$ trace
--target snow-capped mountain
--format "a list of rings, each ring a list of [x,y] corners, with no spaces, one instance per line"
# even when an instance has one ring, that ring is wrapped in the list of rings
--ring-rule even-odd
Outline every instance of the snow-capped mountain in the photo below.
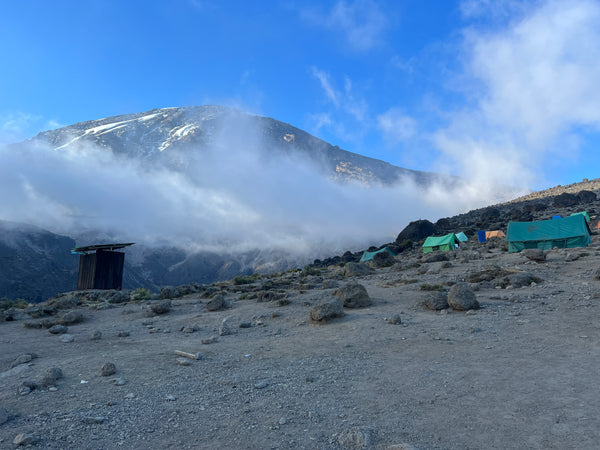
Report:
[[[392,184],[407,177],[422,185],[441,179],[439,175],[401,168],[382,161],[343,150],[291,125],[266,117],[249,114],[236,109],[218,106],[166,108],[84,122],[39,134],[32,140],[46,143],[57,150],[92,144],[111,149],[114,153],[149,161],[157,161],[185,168],[191,160],[201,160],[203,151],[214,149],[226,152],[232,147],[245,147],[249,150],[269,151],[300,156],[318,165],[326,176],[339,180],[356,180],[369,184]],[[442,177],[448,182],[450,177]]]

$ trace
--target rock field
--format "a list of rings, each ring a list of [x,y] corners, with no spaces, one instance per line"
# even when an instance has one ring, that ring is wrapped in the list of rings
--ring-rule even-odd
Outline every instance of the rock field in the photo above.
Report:
[[[242,277],[208,286],[192,285],[164,289],[155,299],[144,299],[143,293],[90,291],[66,294],[23,310],[7,310],[0,324],[0,448],[81,449],[361,449],[596,449],[600,440],[600,401],[597,378],[600,369],[600,251],[597,234],[588,248],[547,250],[540,262],[531,255],[506,253],[504,241],[469,242],[460,251],[422,256],[419,248],[399,254],[388,267],[368,268],[354,262],[260,277]]]

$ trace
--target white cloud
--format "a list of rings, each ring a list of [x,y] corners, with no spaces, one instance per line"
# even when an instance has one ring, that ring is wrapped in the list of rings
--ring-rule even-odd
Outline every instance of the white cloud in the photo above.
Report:
[[[311,23],[343,35],[351,49],[361,52],[368,51],[382,44],[384,40],[383,36],[389,24],[385,14],[379,7],[377,3],[371,0],[363,0],[347,1],[341,0],[336,2],[332,8],[326,12],[313,10],[303,10],[303,16]]]
[[[598,130],[600,126],[600,90],[597,85],[600,75],[600,5],[597,1],[577,0],[566,2],[552,0],[536,4],[524,14],[515,18],[501,29],[486,32],[475,28],[466,29],[463,51],[467,62],[462,80],[466,96],[476,99],[471,107],[454,113],[448,127],[438,132],[435,137],[440,149],[445,152],[446,160],[464,175],[477,173],[482,177],[508,183],[527,183],[539,176],[542,171],[534,169],[544,161],[565,157],[561,144],[574,141],[568,136],[573,130],[583,126]]]
[[[332,86],[330,80],[329,74],[327,72],[320,70],[315,67],[311,67],[311,72],[314,78],[318,80],[328,100],[332,102],[336,107],[339,106],[338,93]]]
[[[415,119],[403,113],[402,109],[396,108],[391,108],[383,114],[377,116],[378,127],[383,133],[386,140],[391,143],[396,143],[403,142],[415,136],[417,129],[417,123]]]

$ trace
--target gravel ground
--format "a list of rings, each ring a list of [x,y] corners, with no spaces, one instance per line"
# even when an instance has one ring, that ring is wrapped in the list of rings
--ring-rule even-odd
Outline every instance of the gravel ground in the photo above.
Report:
[[[397,257],[398,264],[355,279],[366,288],[373,305],[363,308],[345,309],[345,315],[322,324],[309,321],[309,311],[317,301],[333,297],[332,284],[342,287],[347,282],[338,266],[323,271],[321,275],[300,279],[298,272],[280,276],[291,281],[284,293],[286,301],[259,302],[255,299],[239,300],[247,287],[228,285],[224,291],[232,308],[211,312],[206,309],[207,300],[193,294],[173,300],[169,313],[149,317],[145,303],[130,303],[103,309],[96,304],[78,307],[86,319],[81,324],[68,325],[69,343],[43,329],[23,328],[23,320],[0,322],[0,448],[15,448],[14,440],[19,434],[33,448],[126,449],[240,448],[328,449],[351,448],[402,449],[596,449],[600,440],[600,398],[596,381],[600,368],[600,326],[597,319],[600,281],[594,279],[600,263],[599,247],[548,251],[546,263],[535,263],[520,254],[508,254],[499,248],[484,249],[472,244],[469,249],[453,253],[448,261],[417,263],[421,255]],[[465,312],[427,310],[420,304],[431,293],[423,289],[449,285],[485,269],[530,273],[544,280],[524,287],[501,289],[486,281],[471,284],[482,309]],[[59,368],[64,375],[51,386],[39,385],[50,368]],[[105,363],[114,363],[117,372],[107,376],[100,375]],[[22,354],[33,354],[33,360],[11,367]],[[175,355],[175,350],[203,356],[196,360]],[[222,320],[226,319],[231,334],[220,335]],[[23,387],[28,381],[38,385],[28,394]],[[388,323],[394,314],[400,314],[401,324]],[[100,339],[91,339],[94,330],[102,333]],[[2,408],[7,416],[2,424]]]

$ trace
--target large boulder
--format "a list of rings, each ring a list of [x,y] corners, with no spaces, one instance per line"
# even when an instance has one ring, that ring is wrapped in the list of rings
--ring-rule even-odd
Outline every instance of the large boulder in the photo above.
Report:
[[[537,249],[526,249],[521,252],[523,256],[532,261],[539,262],[544,262],[546,259],[546,252],[544,252],[544,250],[535,248]]]
[[[595,193],[591,191],[585,190],[583,190],[577,193],[577,197],[580,203],[589,203],[593,202],[597,200],[597,197]]]
[[[223,310],[229,307],[229,303],[226,300],[223,294],[219,293],[220,294],[217,294],[211,299],[207,302],[206,306],[208,311],[216,311]]]
[[[358,283],[350,283],[337,290],[333,293],[341,299],[344,307],[351,308],[358,308],[370,306],[373,303],[364,286]]]
[[[336,297],[329,297],[320,300],[311,308],[310,315],[310,319],[314,321],[326,321],[338,317],[342,317],[344,314],[343,308],[343,304],[341,299]]]
[[[423,306],[428,309],[438,311],[436,310],[441,310],[449,308],[448,299],[447,301],[448,296],[445,292],[437,291],[433,291],[428,293],[422,303]]]
[[[434,224],[427,220],[417,220],[409,223],[399,234],[396,239],[396,243],[400,244],[406,240],[418,241],[423,240],[427,237],[435,234],[435,228]]]
[[[553,201],[553,205],[556,207],[568,207],[577,205],[580,201],[577,195],[568,193],[565,192],[556,196]]]
[[[452,286],[449,291],[447,300],[450,307],[455,310],[464,311],[474,309],[478,309],[480,306],[475,294],[469,284],[464,282],[459,282]]]
[[[364,263],[360,263],[350,262],[345,265],[344,272],[344,276],[347,277],[364,276],[373,273],[373,269]]]
[[[392,266],[395,262],[395,258],[391,253],[387,251],[383,251],[375,254],[371,262],[371,267],[375,268],[379,268]]]

